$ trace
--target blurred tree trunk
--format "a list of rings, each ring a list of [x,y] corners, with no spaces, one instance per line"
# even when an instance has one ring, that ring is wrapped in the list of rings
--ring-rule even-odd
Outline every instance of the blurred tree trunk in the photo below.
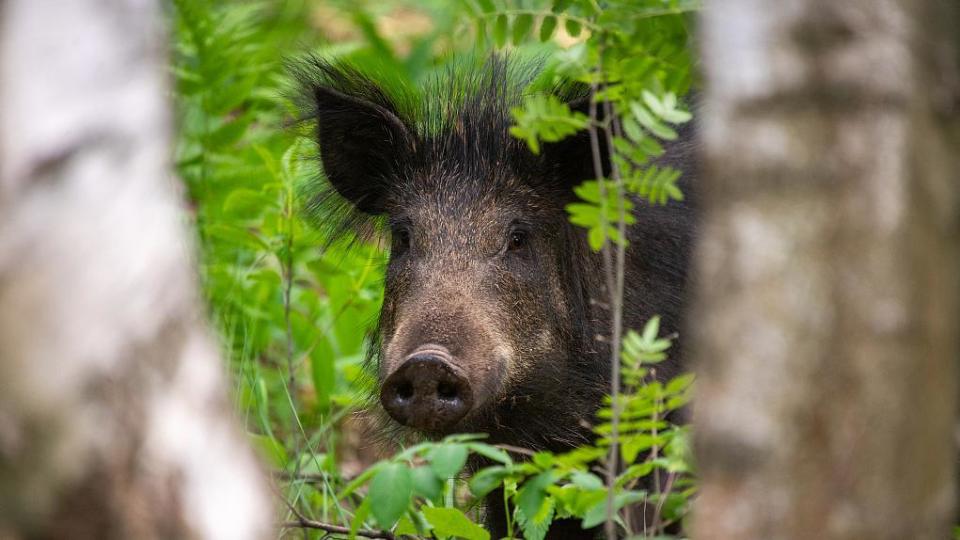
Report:
[[[0,0],[0,538],[257,538],[270,534],[271,509],[265,481],[232,415],[217,348],[209,336],[199,307],[188,232],[169,163],[171,152],[165,43],[159,2],[141,0]]]
[[[708,3],[702,18],[702,51],[708,81],[703,114],[705,151],[704,220],[699,246],[695,352],[700,374],[695,416],[698,459],[703,481],[693,530],[697,539],[948,539],[955,497],[958,336],[960,172],[958,168],[958,3],[954,0],[802,0],[774,4],[755,0]]]

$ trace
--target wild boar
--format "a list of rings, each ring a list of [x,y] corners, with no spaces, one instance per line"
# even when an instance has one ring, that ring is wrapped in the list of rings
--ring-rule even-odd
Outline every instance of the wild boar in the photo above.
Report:
[[[325,215],[347,215],[347,222],[380,217],[389,225],[391,243],[383,303],[370,360],[379,375],[379,403],[399,429],[435,436],[456,432],[487,432],[490,441],[534,449],[563,450],[590,441],[594,415],[610,385],[610,312],[601,256],[589,248],[584,229],[570,224],[564,206],[577,200],[572,188],[595,177],[589,136],[586,131],[532,153],[525,143],[510,135],[511,109],[520,103],[536,70],[495,56],[476,69],[455,71],[423,93],[390,91],[351,66],[312,58],[295,69],[303,90],[306,116],[315,121],[323,171],[331,189],[312,203],[329,210]],[[638,329],[653,315],[661,315],[664,332],[679,332],[692,231],[690,182],[694,173],[689,130],[682,130],[680,139],[668,145],[663,161],[684,170],[685,201],[659,206],[637,201],[626,262],[623,326]],[[584,111],[590,94],[576,85],[559,84],[543,90]],[[679,372],[682,346],[679,339],[670,358],[658,371],[664,379]]]

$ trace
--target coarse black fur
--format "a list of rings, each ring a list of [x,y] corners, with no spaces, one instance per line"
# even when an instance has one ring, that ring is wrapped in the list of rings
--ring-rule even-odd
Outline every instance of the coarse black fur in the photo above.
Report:
[[[510,205],[518,198],[557,251],[536,263],[557,265],[555,276],[565,293],[564,313],[551,314],[546,324],[555,324],[558,356],[546,356],[517,375],[486,405],[469,417],[458,430],[488,432],[491,442],[559,452],[590,440],[593,416],[609,386],[610,372],[608,337],[610,322],[602,259],[588,248],[584,230],[570,224],[561,209],[575,198],[573,187],[594,176],[589,137],[585,132],[545,147],[537,156],[509,133],[511,108],[519,105],[526,92],[547,92],[586,112],[588,91],[582,85],[556,84],[539,76],[539,66],[494,56],[482,63],[470,61],[438,78],[424,90],[378,84],[373,76],[347,64],[310,57],[290,68],[301,85],[301,104],[307,118],[316,122],[322,165],[329,182],[314,182],[307,207],[318,223],[336,237],[351,231],[371,231],[371,224],[389,222],[412,193],[437,193],[451,200]],[[687,200],[659,206],[636,200],[636,225],[629,230],[630,247],[627,252],[623,321],[626,328],[640,328],[651,316],[661,315],[663,332],[679,334],[671,359],[661,365],[657,376],[665,380],[680,371],[682,348],[682,317],[692,226],[693,149],[691,129],[684,128],[678,140],[668,145],[661,161],[685,171],[680,184]],[[388,293],[371,349],[370,368],[379,371],[383,354],[380,329],[396,326],[392,296],[408,293],[407,281],[392,287],[388,273]],[[386,422],[383,432],[398,436],[410,435],[400,426]],[[550,530],[553,538],[573,533],[560,523]],[[503,533],[497,512],[492,512],[490,523],[496,533]],[[521,322],[511,321],[509,327],[522,330]],[[456,203],[446,203],[453,214],[458,210]],[[527,302],[531,293],[520,293]]]

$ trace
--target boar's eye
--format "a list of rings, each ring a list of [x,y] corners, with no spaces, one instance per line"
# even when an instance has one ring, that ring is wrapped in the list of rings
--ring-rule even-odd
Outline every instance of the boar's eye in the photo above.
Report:
[[[520,229],[512,229],[509,236],[507,250],[510,251],[518,251],[524,249],[528,244],[528,235],[527,231]]]
[[[393,249],[397,254],[402,253],[408,250],[410,245],[410,232],[408,228],[404,226],[394,229],[392,234],[393,238]]]

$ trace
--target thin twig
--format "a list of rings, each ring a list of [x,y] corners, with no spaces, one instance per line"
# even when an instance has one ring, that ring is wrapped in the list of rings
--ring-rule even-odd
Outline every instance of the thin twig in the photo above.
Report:
[[[659,446],[656,442],[658,436],[657,423],[659,419],[659,412],[662,402],[658,392],[653,409],[652,416],[652,431],[653,443],[651,449],[650,460],[655,462],[659,456]],[[659,517],[663,499],[662,496],[658,501],[657,507],[653,517],[653,529],[655,535],[660,520]],[[661,494],[660,476],[659,471],[654,471],[653,475],[654,491],[659,497]],[[656,380],[656,368],[651,368],[650,372],[651,380]]]
[[[533,456],[536,452],[532,450],[520,447],[510,445],[506,444],[498,444],[494,446],[503,450],[514,453],[529,456]]]
[[[607,199],[605,181],[602,168],[602,159],[597,128],[597,107],[596,96],[598,89],[598,83],[594,80],[591,84],[591,97],[589,109],[589,131],[594,174],[597,179],[600,199],[604,205]],[[615,523],[613,519],[614,493],[614,487],[616,476],[616,437],[611,437],[612,443],[608,460],[606,475],[607,495],[607,512],[604,528],[606,538],[611,539],[616,537]],[[615,286],[615,278],[613,274],[613,263],[608,241],[604,241],[601,250],[607,291],[610,298],[610,307],[616,311],[617,304],[614,292]],[[607,228],[606,212],[600,212],[600,226],[605,232]],[[611,360],[613,366],[619,366],[619,359],[612,355]],[[599,58],[603,58],[602,43]],[[602,72],[602,62],[598,67],[598,72]],[[619,388],[613,387],[614,397]],[[613,401],[614,411],[616,407],[616,401]]]
[[[288,521],[281,524],[281,528],[290,528],[313,529],[322,530],[332,534],[345,534],[349,535],[351,532],[350,528],[314,520],[306,517],[289,501],[282,494],[278,494],[283,502],[295,517],[296,521]],[[364,529],[357,529],[356,535],[368,538],[379,539],[395,540],[396,536],[392,533],[388,531]]]
[[[301,448],[297,430],[299,423],[297,412],[296,381],[296,370],[294,362],[294,345],[291,315],[291,296],[294,279],[293,246],[293,199],[288,185],[284,207],[284,216],[287,221],[287,232],[285,240],[286,253],[282,261],[283,270],[285,281],[283,293],[284,317],[285,326],[288,379],[286,383],[288,397],[291,407],[291,430],[290,434],[294,442],[295,453],[297,457],[294,474],[298,474],[301,466],[300,453]],[[306,540],[307,534],[304,530],[304,536]],[[299,497],[299,491],[296,496]]]
[[[272,472],[273,477],[279,480],[292,482],[299,481],[310,483],[322,483],[329,480],[329,475],[322,473],[297,473],[286,471],[278,470]],[[348,482],[355,478],[355,475],[347,475],[340,477],[343,481]]]
[[[298,528],[322,530],[334,534],[350,535],[351,529],[347,527],[321,522],[302,517],[295,521],[291,521],[281,524],[281,528]],[[397,537],[391,532],[382,530],[358,529],[355,534],[362,537],[376,539],[396,540]]]
[[[617,212],[617,228],[620,241],[616,246],[615,266],[612,270],[613,286],[610,291],[610,299],[612,315],[611,328],[611,400],[612,407],[611,430],[611,444],[607,467],[607,513],[605,527],[605,535],[611,539],[616,537],[614,517],[615,511],[615,495],[613,487],[616,479],[619,449],[620,389],[621,380],[620,357],[622,330],[622,311],[625,275],[626,213],[623,181],[616,162],[613,158],[614,148],[613,142],[614,130],[619,131],[619,120],[609,101],[604,101],[605,116],[610,125],[605,131],[607,150],[610,154],[611,172],[616,186]],[[611,272],[608,260],[606,260],[608,277]]]
[[[659,497],[655,508],[653,527],[654,534],[658,534],[661,529],[666,527],[661,520],[661,513],[667,496],[672,489],[676,477],[676,473],[670,472],[667,477],[663,492],[658,494]]]

